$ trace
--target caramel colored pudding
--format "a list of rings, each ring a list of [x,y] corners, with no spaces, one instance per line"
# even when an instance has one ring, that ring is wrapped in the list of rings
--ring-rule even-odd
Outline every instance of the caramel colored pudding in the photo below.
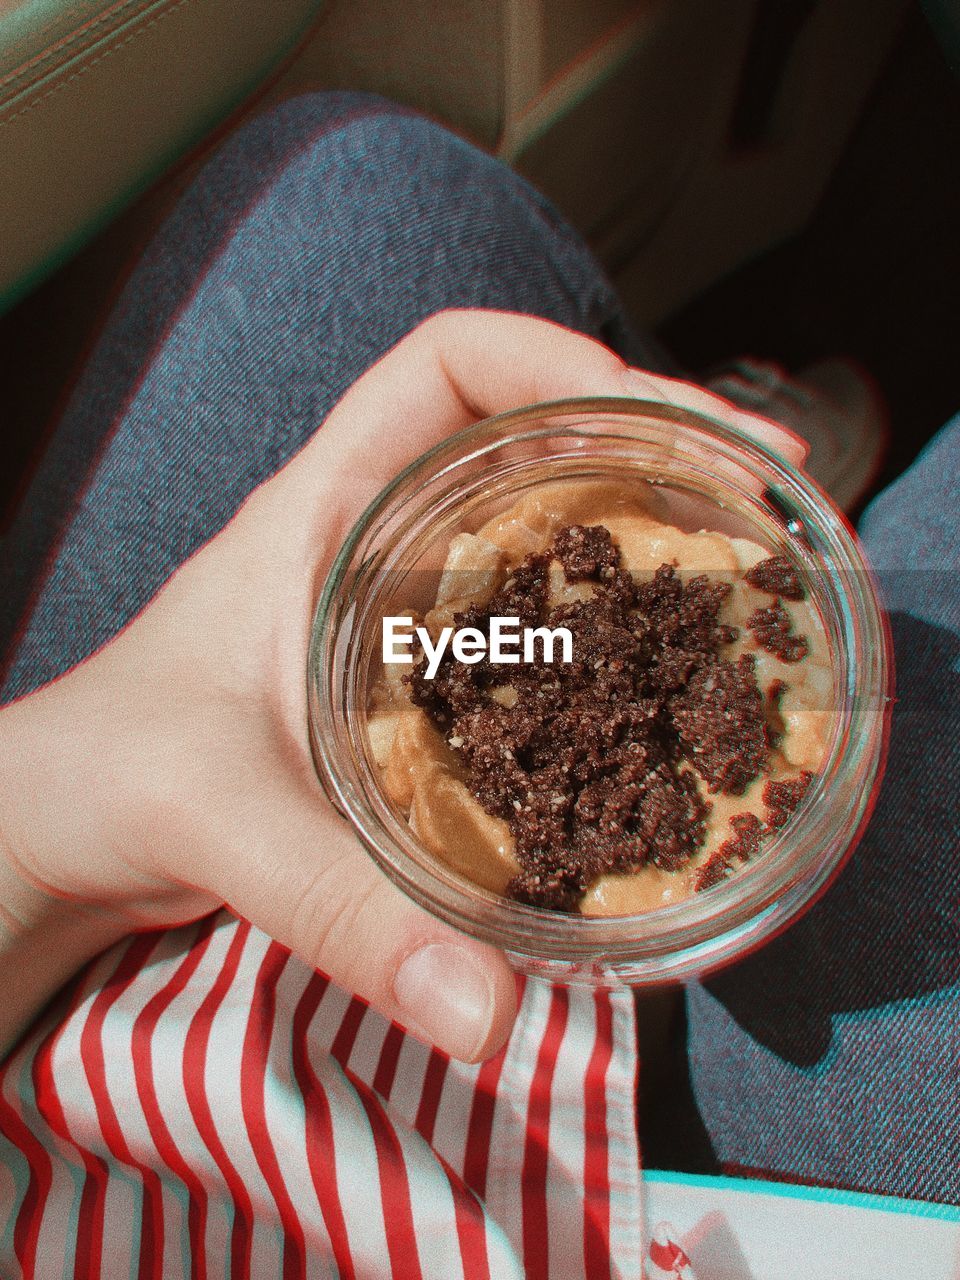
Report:
[[[821,768],[834,719],[833,676],[825,628],[793,564],[751,540],[672,524],[662,496],[640,483],[632,490],[611,482],[560,482],[533,488],[507,512],[451,541],[433,607],[416,620],[435,642],[444,627],[475,626],[505,613],[537,625],[568,625],[574,635],[572,665],[497,666],[481,660],[467,668],[448,658],[429,681],[416,648],[413,665],[382,664],[372,682],[368,706],[368,740],[386,795],[430,853],[482,888],[534,905],[598,916],[631,915],[683,900],[735,875],[761,853],[768,837],[788,822],[812,775]]]

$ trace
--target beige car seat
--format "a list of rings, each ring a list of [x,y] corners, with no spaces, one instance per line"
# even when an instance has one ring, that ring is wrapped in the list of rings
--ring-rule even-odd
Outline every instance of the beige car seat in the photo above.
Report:
[[[323,0],[0,0],[0,302],[9,306],[57,268],[55,277],[0,322],[0,345],[29,392],[7,391],[13,429],[36,430],[129,258],[199,162],[202,143],[279,97],[327,87],[373,90],[426,110],[517,167],[550,196],[595,247],[640,324],[655,325],[736,265],[798,232],[814,209],[896,39],[910,0]]]

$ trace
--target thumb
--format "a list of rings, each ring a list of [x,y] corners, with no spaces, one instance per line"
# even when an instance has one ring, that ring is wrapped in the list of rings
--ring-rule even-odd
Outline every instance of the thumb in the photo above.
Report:
[[[291,949],[299,957],[421,1039],[464,1061],[479,1061],[493,1055],[506,1042],[517,1013],[516,981],[504,953],[456,931],[406,899],[365,853],[352,830],[319,796],[273,797],[272,814],[283,813],[282,823],[264,831],[258,822],[228,853],[221,831],[217,844],[217,865],[208,887],[232,909]]]

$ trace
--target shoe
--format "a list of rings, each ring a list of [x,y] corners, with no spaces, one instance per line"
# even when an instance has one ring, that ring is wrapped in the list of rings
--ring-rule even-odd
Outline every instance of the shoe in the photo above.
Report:
[[[842,510],[851,511],[865,495],[876,476],[885,451],[888,433],[888,416],[884,400],[872,378],[853,361],[841,358],[825,359],[792,376],[776,363],[744,358],[711,373],[705,386],[742,408],[783,424],[807,441],[811,449],[804,469],[824,488]]]

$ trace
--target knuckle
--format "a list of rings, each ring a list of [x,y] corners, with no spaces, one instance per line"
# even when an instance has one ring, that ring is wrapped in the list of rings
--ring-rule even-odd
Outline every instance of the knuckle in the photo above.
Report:
[[[375,883],[356,883],[356,877],[338,860],[332,864],[317,868],[301,887],[291,914],[291,946],[306,962],[342,982],[353,982],[359,956],[364,949],[365,932],[362,920],[379,892]]]
[[[466,308],[447,307],[434,312],[419,323],[411,333],[411,337],[423,342],[427,346],[442,347],[454,329],[463,323],[465,316],[469,314]]]

